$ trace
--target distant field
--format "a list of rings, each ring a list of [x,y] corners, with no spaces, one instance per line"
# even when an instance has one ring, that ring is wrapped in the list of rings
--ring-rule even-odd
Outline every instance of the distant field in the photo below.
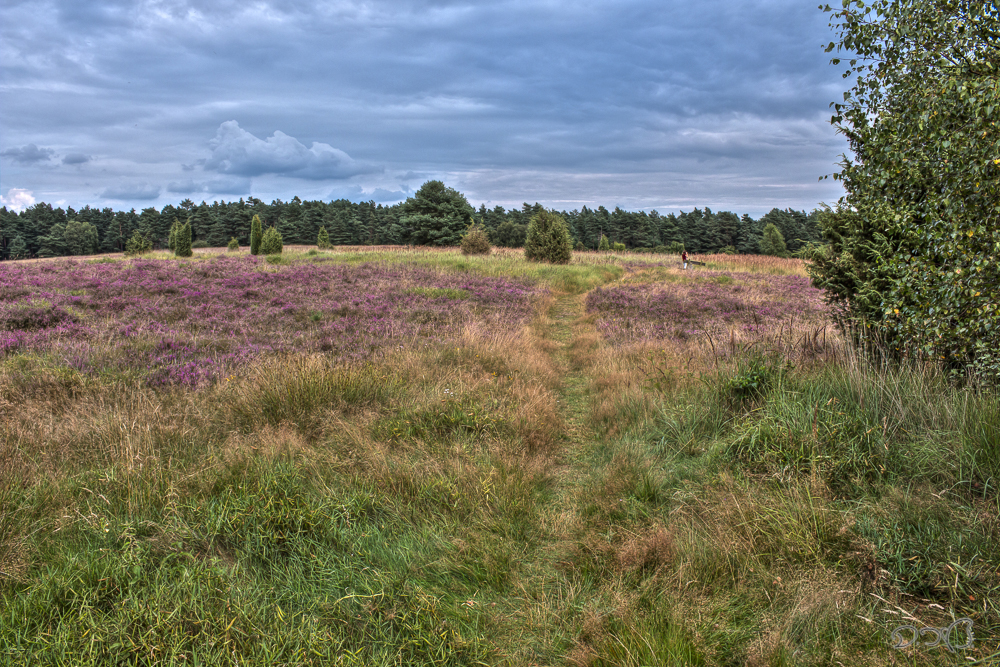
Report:
[[[800,260],[713,255],[686,272],[672,255],[583,252],[565,267],[526,263],[517,249],[469,258],[454,250],[354,247],[323,251],[288,248],[275,260],[205,248],[183,261],[158,252],[137,260],[111,256],[0,263],[0,664],[25,665],[911,665],[995,664],[1000,655],[1000,401],[994,393],[950,385],[931,369],[883,362],[847,346]],[[945,627],[965,616],[975,626],[973,642],[955,625],[947,646],[890,647],[898,626]]]

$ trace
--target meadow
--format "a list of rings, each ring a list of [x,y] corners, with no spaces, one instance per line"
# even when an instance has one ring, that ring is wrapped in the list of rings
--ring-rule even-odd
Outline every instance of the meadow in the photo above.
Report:
[[[664,665],[988,665],[1000,660],[1000,399],[993,390],[950,383],[931,367],[891,361],[845,343],[800,260],[714,255],[689,272],[665,255],[581,252],[565,267],[527,263],[517,250],[467,258],[455,250],[294,248],[270,259],[207,249],[188,259],[151,257],[0,262],[0,665],[571,665],[581,667]],[[963,616],[973,620],[975,641],[953,653],[944,645],[891,648],[897,627],[945,627]],[[957,627],[950,644],[964,645],[967,636]]]

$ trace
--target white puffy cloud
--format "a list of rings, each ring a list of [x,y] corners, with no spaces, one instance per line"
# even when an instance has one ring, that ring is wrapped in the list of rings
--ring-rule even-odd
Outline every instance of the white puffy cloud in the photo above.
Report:
[[[27,164],[50,161],[55,155],[55,151],[49,148],[39,147],[32,143],[23,146],[11,148],[0,151],[0,156],[7,157],[16,162]]]
[[[26,189],[10,188],[6,196],[0,196],[0,205],[6,206],[8,209],[19,212],[34,205],[37,202],[31,191]]]
[[[314,180],[343,179],[377,170],[369,166],[360,164],[343,151],[324,143],[315,142],[308,148],[296,139],[280,131],[275,131],[272,136],[263,141],[240,127],[237,121],[231,120],[221,124],[211,144],[212,156],[203,164],[206,170],[242,176],[259,176],[267,174],[290,176]]]

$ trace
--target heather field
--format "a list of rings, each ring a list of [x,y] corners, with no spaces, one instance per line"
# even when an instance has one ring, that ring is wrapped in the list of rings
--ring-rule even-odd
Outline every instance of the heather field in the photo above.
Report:
[[[950,384],[931,368],[894,364],[845,343],[800,260],[714,255],[688,272],[663,255],[581,252],[566,267],[526,263],[518,250],[468,258],[453,250],[295,248],[271,259],[207,249],[184,261],[164,255],[0,263],[0,665],[565,665],[594,667],[664,665],[988,665],[1000,659],[1000,399],[985,389]],[[949,628],[948,643],[892,648],[925,627]]]

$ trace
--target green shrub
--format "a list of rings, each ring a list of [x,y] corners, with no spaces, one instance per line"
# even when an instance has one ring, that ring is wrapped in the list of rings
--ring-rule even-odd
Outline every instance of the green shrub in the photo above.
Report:
[[[572,244],[567,224],[560,215],[543,210],[530,219],[525,242],[525,258],[530,261],[543,261],[556,264],[565,264],[569,262],[572,252]]]
[[[174,251],[177,256],[182,257],[189,257],[193,254],[191,237],[192,235],[190,222],[186,222],[177,229],[175,240],[175,247]]]
[[[598,247],[598,251],[610,251],[610,245],[607,237],[602,234]]]
[[[206,248],[210,247],[208,241],[204,239],[200,239],[192,242],[191,247],[194,248]]]
[[[683,243],[678,241],[675,241],[670,243],[667,247],[667,252],[671,254],[680,254],[685,251],[685,247]]]
[[[664,254],[668,252],[668,250],[667,246],[663,245],[657,245],[653,250],[654,253],[660,254]]]
[[[262,226],[261,221],[258,215],[254,215],[251,222],[250,241],[250,248],[251,254],[256,255],[260,253],[260,247],[262,239]]]
[[[168,249],[173,252],[176,252],[176,241],[178,233],[182,225],[177,218],[175,218],[170,229],[168,239]]]
[[[131,238],[127,241],[125,249],[125,255],[132,256],[148,253],[152,251],[152,242],[148,235],[142,234],[139,230],[135,230]]]
[[[282,236],[273,225],[265,231],[262,236],[259,248],[259,254],[268,255],[278,254],[282,253],[283,247],[283,243]]]
[[[734,255],[738,254],[737,249],[732,245],[727,245],[719,250],[719,253],[724,254],[730,255]]]
[[[327,230],[326,230],[325,226],[320,228],[317,239],[317,247],[320,249],[328,249],[332,247]]]
[[[574,247],[574,251],[584,251],[587,249],[583,242],[581,241],[577,241]]]
[[[771,256],[786,257],[788,254],[784,238],[780,231],[773,223],[769,223],[763,230],[763,235],[760,242],[760,248],[761,254]]]
[[[626,245],[623,243],[615,242],[617,243],[612,244],[612,250],[616,252],[623,252],[627,250]]]
[[[239,251],[240,248],[238,240],[234,236],[229,242],[227,247],[228,251]]]
[[[477,225],[472,225],[462,238],[461,244],[461,248],[463,255],[484,255],[491,253],[491,247],[488,235],[482,227]]]

